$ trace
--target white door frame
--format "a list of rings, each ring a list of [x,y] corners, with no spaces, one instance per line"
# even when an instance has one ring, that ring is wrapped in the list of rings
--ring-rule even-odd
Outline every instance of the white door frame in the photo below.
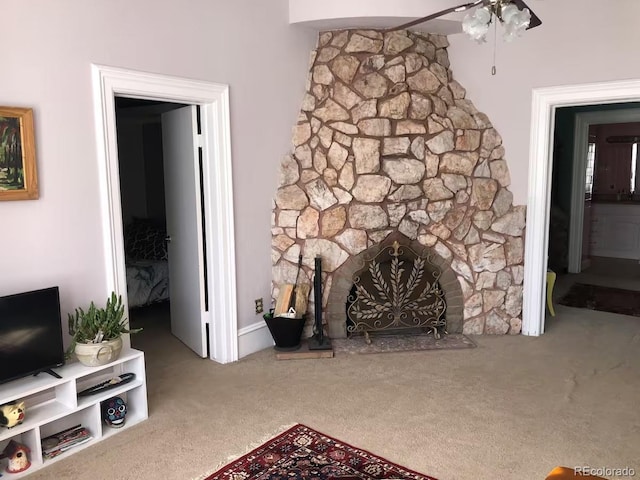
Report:
[[[98,160],[99,166],[106,279],[108,289],[122,295],[127,307],[126,273],[121,206],[115,109],[115,95],[150,100],[200,105],[203,141],[203,192],[206,211],[205,228],[207,241],[206,250],[208,261],[208,284],[210,303],[210,358],[220,363],[234,362],[238,359],[235,253],[230,133],[229,93],[226,85],[93,64],[92,71]]]
[[[545,318],[545,291],[547,259],[553,141],[553,137],[556,107],[618,103],[640,101],[640,79],[532,89],[532,107],[526,230],[522,334],[536,336],[544,334]]]
[[[627,110],[603,110],[595,112],[585,112],[576,114],[574,141],[573,170],[571,200],[568,266],[569,273],[580,273],[582,269],[582,247],[585,188],[585,181],[589,125],[640,122],[640,109],[629,109]]]

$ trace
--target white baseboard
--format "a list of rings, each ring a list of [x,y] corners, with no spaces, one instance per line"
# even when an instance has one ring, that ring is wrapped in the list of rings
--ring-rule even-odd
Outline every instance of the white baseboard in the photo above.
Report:
[[[253,324],[238,330],[238,350],[239,358],[241,358],[274,345],[273,339],[264,320],[262,320]]]

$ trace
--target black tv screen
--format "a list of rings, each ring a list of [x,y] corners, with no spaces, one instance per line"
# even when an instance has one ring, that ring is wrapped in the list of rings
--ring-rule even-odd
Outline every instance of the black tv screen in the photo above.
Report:
[[[0,297],[0,383],[60,366],[64,363],[64,351],[58,286],[44,289]]]

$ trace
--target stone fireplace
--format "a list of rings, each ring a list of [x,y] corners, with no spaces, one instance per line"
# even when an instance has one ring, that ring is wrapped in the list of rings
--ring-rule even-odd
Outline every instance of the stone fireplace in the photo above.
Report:
[[[298,256],[303,255],[303,269],[297,283],[311,283],[315,256],[322,256],[324,321],[330,337],[345,336],[345,302],[353,283],[352,278],[363,255],[369,255],[391,235],[401,235],[409,240],[413,249],[429,255],[438,266],[447,307],[447,331],[474,334],[519,334],[521,329],[524,207],[513,207],[509,173],[501,138],[487,117],[474,107],[462,86],[455,81],[449,66],[446,37],[401,31],[346,30],[320,33],[318,47],[312,54],[307,90],[293,134],[293,150],[282,161],[272,220],[272,252],[274,297],[278,296],[279,285],[295,282]]]

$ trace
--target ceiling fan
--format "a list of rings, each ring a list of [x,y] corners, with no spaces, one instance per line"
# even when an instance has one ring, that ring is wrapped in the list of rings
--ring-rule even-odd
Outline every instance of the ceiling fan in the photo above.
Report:
[[[389,29],[390,31],[406,29],[451,13],[465,11],[480,7],[472,13],[468,12],[463,21],[463,30],[474,39],[481,42],[485,41],[486,34],[495,17],[505,28],[505,39],[510,40],[519,35],[525,30],[539,26],[542,22],[536,14],[531,11],[523,0],[475,0],[475,1],[446,9],[441,11]]]

